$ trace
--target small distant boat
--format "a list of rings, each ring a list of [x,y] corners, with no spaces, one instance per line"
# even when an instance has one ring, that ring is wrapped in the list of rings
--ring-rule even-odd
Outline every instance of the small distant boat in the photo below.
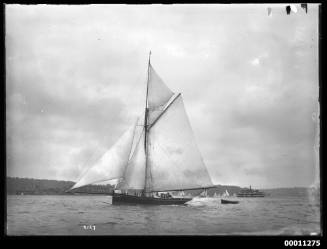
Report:
[[[208,197],[207,189],[206,188],[203,192],[202,191],[198,197],[199,198],[204,198]]]
[[[222,196],[225,197],[229,197],[230,196],[228,191],[226,190],[228,189],[226,189]]]
[[[237,204],[240,202],[238,201],[228,200],[222,199],[221,200],[221,204]]]
[[[265,197],[266,194],[265,193],[258,190],[252,189],[250,184],[250,188],[248,189],[244,189],[240,191],[237,195],[237,197]]]

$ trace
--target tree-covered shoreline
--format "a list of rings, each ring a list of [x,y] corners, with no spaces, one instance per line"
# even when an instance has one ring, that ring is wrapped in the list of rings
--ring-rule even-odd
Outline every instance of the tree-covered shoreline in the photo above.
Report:
[[[47,179],[20,178],[16,177],[7,177],[7,194],[12,195],[30,194],[33,195],[69,195],[78,193],[101,194],[106,194],[111,193],[113,189],[113,185],[90,185],[83,187],[67,192],[75,183],[71,181],[45,180]]]
[[[67,192],[76,182],[70,181],[49,180],[43,179],[24,178],[12,177],[7,177],[6,183],[7,191],[7,195],[62,195],[85,194],[111,194],[115,186],[109,184],[105,185],[89,185],[75,189],[71,191]],[[263,189],[262,191],[266,193],[269,196],[301,196],[309,194],[312,192],[312,189],[303,187],[295,187],[293,188],[285,188]],[[231,196],[232,195],[237,193],[244,188],[238,186],[224,185],[216,185],[215,187],[207,190],[208,195],[212,197],[215,193],[221,195],[227,190]],[[184,191],[186,195],[198,196],[204,189],[200,189],[198,190],[190,190]],[[315,191],[317,195],[319,192]]]

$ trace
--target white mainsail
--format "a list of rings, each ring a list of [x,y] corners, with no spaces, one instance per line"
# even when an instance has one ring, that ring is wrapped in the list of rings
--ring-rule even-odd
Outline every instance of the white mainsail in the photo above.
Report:
[[[183,101],[180,93],[150,129],[149,134],[149,164],[151,168],[152,180],[151,190],[155,191],[164,190],[176,190],[198,188],[208,187],[213,185],[205,165],[204,164],[200,153],[197,147],[189,121],[185,111]]]
[[[123,177],[123,174],[128,161],[131,150],[136,124],[129,128],[111,148],[91,167],[71,189],[73,189],[87,185],[99,182],[116,179]]]

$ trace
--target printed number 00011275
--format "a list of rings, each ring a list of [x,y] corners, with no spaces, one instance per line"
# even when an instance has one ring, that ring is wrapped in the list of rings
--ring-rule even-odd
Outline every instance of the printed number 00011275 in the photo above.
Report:
[[[320,245],[320,240],[285,240],[284,242],[284,246],[290,246],[288,247],[297,246],[307,246],[312,247],[316,246],[319,247]]]

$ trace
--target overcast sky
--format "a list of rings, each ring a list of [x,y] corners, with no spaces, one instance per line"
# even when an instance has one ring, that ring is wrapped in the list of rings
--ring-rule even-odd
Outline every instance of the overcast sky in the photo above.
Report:
[[[170,89],[175,92],[181,92],[197,143],[214,184],[251,185],[258,188],[308,186],[319,178],[314,149],[317,130],[315,121],[318,108],[318,5],[308,5],[308,14],[297,4],[297,10],[287,16],[284,5],[162,5],[135,6],[121,5],[49,6],[44,5],[32,6],[6,5],[6,92],[7,114],[7,175],[12,176],[76,181],[85,169],[117,140],[143,110],[144,104],[148,51],[152,50],[152,65]],[[267,6],[272,8],[272,15],[268,16]]]

